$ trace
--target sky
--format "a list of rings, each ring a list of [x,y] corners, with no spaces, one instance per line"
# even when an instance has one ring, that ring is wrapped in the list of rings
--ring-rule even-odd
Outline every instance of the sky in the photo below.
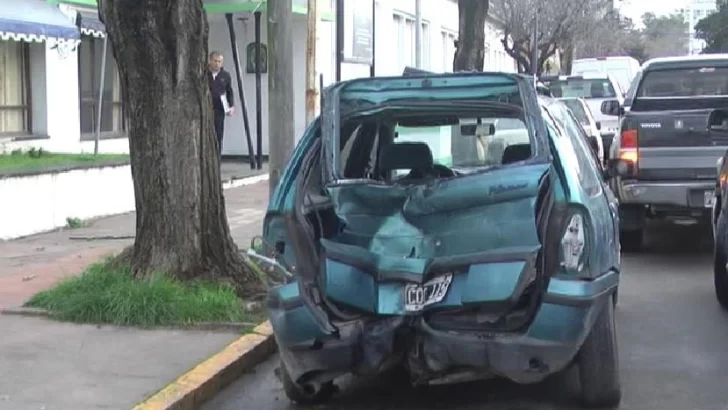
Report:
[[[642,14],[648,12],[652,12],[658,15],[664,15],[669,14],[678,9],[686,7],[688,3],[688,0],[622,0],[623,5],[618,6],[623,15],[632,19],[634,23],[639,25]]]

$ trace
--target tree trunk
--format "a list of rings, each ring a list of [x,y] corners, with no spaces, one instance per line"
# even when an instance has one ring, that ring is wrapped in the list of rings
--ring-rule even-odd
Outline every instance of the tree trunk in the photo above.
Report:
[[[486,18],[488,14],[489,0],[458,0],[459,20],[459,28],[458,41],[453,63],[453,71],[483,71],[484,67],[485,41],[485,28]]]
[[[134,274],[141,278],[157,271],[182,279],[206,275],[231,277],[245,291],[252,293],[260,290],[262,285],[240,255],[229,231],[221,182],[217,143],[213,127],[211,98],[206,78],[208,42],[208,22],[201,0],[104,0],[99,2],[99,10],[106,27],[121,79],[125,106],[130,116],[128,132],[136,205],[136,241],[121,257],[128,257]]]
[[[563,45],[562,52],[560,55],[560,63],[562,74],[570,74],[571,72],[572,65],[575,54],[574,44],[572,42],[568,42]]]

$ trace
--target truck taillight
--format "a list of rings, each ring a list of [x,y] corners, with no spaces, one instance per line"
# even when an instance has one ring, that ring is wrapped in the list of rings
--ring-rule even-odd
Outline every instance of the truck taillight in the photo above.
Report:
[[[637,130],[631,129],[621,131],[620,142],[619,158],[627,162],[631,163],[632,167],[633,175],[636,176],[638,172],[639,153],[638,150],[638,134]]]

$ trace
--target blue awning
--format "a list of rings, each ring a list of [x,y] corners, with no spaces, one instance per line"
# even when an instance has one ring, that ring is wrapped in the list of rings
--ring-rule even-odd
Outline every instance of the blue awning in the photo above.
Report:
[[[45,0],[25,0],[21,1],[7,0],[0,0],[0,39],[31,42],[42,42],[50,40],[54,42],[78,42],[80,38],[79,30],[67,16],[55,5],[48,4]]]
[[[104,38],[106,34],[105,25],[100,21],[97,11],[77,10],[77,24],[80,28],[81,34],[100,38]]]

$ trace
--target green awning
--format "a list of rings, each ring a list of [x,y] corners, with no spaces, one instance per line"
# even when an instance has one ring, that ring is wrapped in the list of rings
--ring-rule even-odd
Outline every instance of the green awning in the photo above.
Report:
[[[266,0],[203,0],[205,8],[208,13],[222,14],[227,13],[248,13],[256,11],[266,11]],[[80,5],[85,6],[97,7],[97,0],[47,0],[52,4],[63,3]],[[306,15],[307,11],[307,0],[291,0],[293,13]],[[334,14],[331,10],[321,9],[321,19],[327,21],[334,21]]]

